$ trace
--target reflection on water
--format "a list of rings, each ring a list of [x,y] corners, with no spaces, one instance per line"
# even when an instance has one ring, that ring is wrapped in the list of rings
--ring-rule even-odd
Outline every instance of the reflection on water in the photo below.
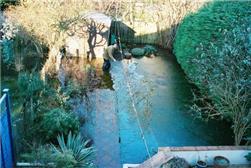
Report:
[[[214,121],[204,122],[193,118],[189,112],[189,108],[188,106],[192,104],[192,85],[187,80],[185,75],[173,56],[169,54],[164,50],[159,50],[159,56],[153,59],[145,58],[138,61],[139,65],[138,69],[154,86],[153,96],[151,97],[152,107],[152,115],[151,126],[159,146],[185,146],[208,145],[229,145],[233,143],[232,132],[228,123],[220,121]],[[224,132],[224,136],[222,136],[222,132]]]
[[[87,85],[88,87],[97,88],[107,88],[112,89],[113,82],[112,81],[109,72],[104,73],[102,70],[103,59],[95,59],[91,61],[87,59],[80,57],[76,57],[66,58],[66,57],[62,59],[60,67],[58,74],[58,79],[62,87],[65,87],[68,83],[69,81],[74,82],[80,85]]]
[[[159,50],[159,54],[154,58],[150,58],[144,57],[140,59],[134,59],[129,64],[125,61],[113,65],[112,75],[114,78],[115,88],[118,100],[118,114],[120,131],[121,145],[121,163],[140,163],[148,158],[146,148],[143,141],[141,132],[137,123],[136,116],[132,109],[132,102],[128,93],[128,89],[124,88],[125,80],[129,82],[142,129],[149,149],[152,154],[156,151],[158,147],[169,146],[190,146],[213,145],[233,145],[233,135],[229,124],[222,121],[214,121],[204,122],[193,118],[189,112],[188,106],[192,104],[192,86],[187,80],[185,75],[176,61],[174,57],[165,50]],[[123,66],[125,70],[125,78],[121,75]]]

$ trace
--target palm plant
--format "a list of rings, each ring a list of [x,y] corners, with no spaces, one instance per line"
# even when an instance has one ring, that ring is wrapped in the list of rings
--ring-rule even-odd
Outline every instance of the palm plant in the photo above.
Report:
[[[63,135],[57,137],[58,142],[59,146],[57,148],[56,146],[52,144],[52,148],[53,154],[55,157],[55,161],[56,167],[63,167],[67,166],[68,168],[72,167],[76,167],[83,168],[81,167],[87,168],[94,167],[91,157],[94,151],[93,147],[87,147],[88,142],[89,143],[88,139],[86,142],[79,134],[77,135],[73,135],[70,131],[67,138],[67,142],[65,142],[64,137]]]

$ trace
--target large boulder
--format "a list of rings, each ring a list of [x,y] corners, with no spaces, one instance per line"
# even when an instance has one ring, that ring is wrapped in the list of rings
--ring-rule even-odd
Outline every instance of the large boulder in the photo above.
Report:
[[[131,52],[134,57],[138,57],[146,55],[145,54],[145,49],[143,48],[133,48],[131,51]]]

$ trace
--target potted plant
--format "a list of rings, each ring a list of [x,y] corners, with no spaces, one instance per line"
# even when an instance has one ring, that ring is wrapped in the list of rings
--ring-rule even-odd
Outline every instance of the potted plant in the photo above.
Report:
[[[196,166],[196,168],[206,168],[207,167],[207,163],[205,161],[199,160],[198,159]]]
[[[177,157],[175,157],[169,161],[161,166],[161,168],[189,168],[189,165],[187,161],[183,158]]]
[[[226,158],[222,156],[215,156],[214,159],[214,168],[226,168],[230,166],[230,161]]]

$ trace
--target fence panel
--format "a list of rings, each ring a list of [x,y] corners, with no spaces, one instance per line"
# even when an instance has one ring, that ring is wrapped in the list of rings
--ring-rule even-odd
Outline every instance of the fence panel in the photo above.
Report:
[[[0,162],[1,168],[13,168],[14,166],[14,160],[13,145],[12,132],[11,127],[10,108],[9,95],[9,91],[8,89],[4,89],[3,92],[3,94],[0,100],[1,111],[0,120],[0,142],[1,147],[0,158],[1,164]]]

